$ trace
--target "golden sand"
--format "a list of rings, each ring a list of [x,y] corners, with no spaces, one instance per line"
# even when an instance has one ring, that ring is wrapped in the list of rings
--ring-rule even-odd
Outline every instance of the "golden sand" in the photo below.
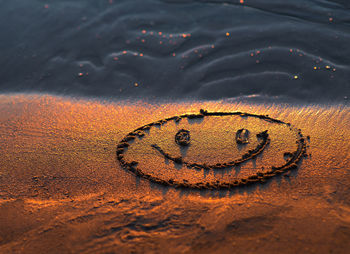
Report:
[[[350,240],[350,192],[349,176],[350,154],[350,109],[345,106],[305,106],[231,103],[219,101],[211,102],[151,103],[140,101],[105,102],[38,95],[0,95],[0,252],[44,253],[49,252],[121,253],[154,251],[160,253],[166,249],[171,253],[242,252],[280,253],[282,247],[285,253],[308,252],[328,253],[332,250],[336,253],[346,253]],[[284,175],[271,178],[264,184],[258,183],[251,186],[226,190],[203,190],[181,189],[159,185],[122,168],[116,156],[117,145],[127,134],[144,125],[163,119],[184,114],[198,114],[201,108],[213,112],[227,112],[240,111],[279,119],[301,130],[307,141],[307,156],[300,161],[297,169],[290,170]],[[207,119],[200,121],[183,121],[152,130],[144,137],[135,141],[125,155],[129,160],[138,160],[145,171],[170,179],[186,179],[190,181],[240,178],[245,175],[286,162],[283,153],[296,150],[296,138],[287,128],[239,118]],[[256,158],[237,168],[215,171],[191,170],[166,160],[149,145],[156,143],[168,152],[194,163],[221,163],[241,154],[257,145],[256,134],[269,128],[270,145]],[[189,129],[191,136],[191,144],[185,152],[175,143],[174,136],[179,129]],[[240,148],[235,142],[235,134],[242,128],[248,129],[251,135],[249,144]]]

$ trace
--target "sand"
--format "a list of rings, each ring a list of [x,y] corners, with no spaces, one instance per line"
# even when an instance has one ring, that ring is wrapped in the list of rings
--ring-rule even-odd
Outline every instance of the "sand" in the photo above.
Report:
[[[218,253],[348,253],[350,246],[350,177],[349,173],[350,157],[350,108],[343,105],[318,105],[308,106],[240,103],[223,101],[167,103],[153,103],[141,101],[107,102],[42,95],[0,95],[0,253]],[[307,156],[302,158],[297,168],[273,177],[266,182],[220,190],[214,188],[202,190],[161,185],[139,176],[121,166],[116,154],[117,146],[126,135],[142,126],[163,119],[184,114],[198,114],[200,109],[216,112],[231,112],[238,111],[262,115],[281,120],[300,130],[305,138]],[[237,119],[225,120],[213,120],[172,124],[171,128],[157,128],[154,133],[165,131],[165,135],[151,136],[163,149],[192,161],[220,162],[245,151],[234,148],[235,134],[242,126]],[[187,181],[241,178],[244,174],[250,174],[273,165],[283,163],[283,154],[296,148],[296,137],[281,129],[269,128],[271,143],[256,159],[243,164],[240,169],[223,169],[218,172],[207,170],[190,170],[165,160],[158,152],[143,143],[148,140],[146,136],[131,145],[126,155],[143,162],[139,165],[151,174],[157,174],[168,179],[189,177]],[[191,144],[185,155],[176,145],[174,136],[179,128],[190,129]],[[249,122],[243,127],[250,130],[251,139],[247,147],[255,147],[257,141],[255,134],[266,129],[264,124]]]

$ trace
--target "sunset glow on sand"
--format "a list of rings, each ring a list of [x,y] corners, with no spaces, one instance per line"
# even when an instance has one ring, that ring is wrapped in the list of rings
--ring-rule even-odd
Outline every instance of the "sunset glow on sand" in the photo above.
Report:
[[[1,119],[0,123],[1,141],[1,214],[16,215],[16,222],[3,218],[0,233],[2,243],[1,252],[15,252],[26,246],[26,251],[43,250],[49,246],[63,252],[72,250],[100,252],[122,248],[126,251],[132,246],[141,252],[143,248],[151,248],[159,251],[167,245],[164,241],[172,239],[172,252],[179,252],[176,242],[191,243],[191,252],[201,252],[201,244],[212,241],[211,247],[226,252],[233,250],[258,250],[270,252],[288,244],[292,253],[307,249],[317,252],[322,248],[346,248],[346,234],[342,225],[349,222],[349,212],[345,203],[348,197],[349,175],[346,168],[349,163],[349,109],[338,106],[324,108],[320,106],[299,107],[217,102],[194,102],[150,104],[142,101],[117,103],[73,99],[42,95],[1,96]],[[188,190],[163,187],[123,169],[118,162],[116,155],[116,146],[126,134],[143,125],[173,116],[188,113],[197,113],[202,109],[225,112],[240,111],[265,115],[291,123],[301,129],[304,135],[311,137],[307,144],[307,153],[297,169],[290,170],[287,174],[270,179],[267,183],[229,190]],[[217,144],[209,140],[218,138],[212,129],[216,127],[213,121],[204,121],[199,130],[200,123],[192,125],[193,142],[203,142],[200,151],[188,151],[188,158],[198,155],[209,162],[218,150]],[[295,139],[281,136],[274,153],[273,132],[271,132],[271,143],[266,154],[258,157],[255,163],[284,160],[271,155],[279,151],[278,146],[294,148],[295,144],[288,144]],[[195,171],[192,177],[220,179],[226,174]],[[170,147],[175,143],[172,137],[154,139],[175,153]],[[162,174],[171,174],[176,169],[179,176],[184,172],[168,165],[164,168],[158,168]],[[214,226],[219,228],[215,236],[204,233]],[[195,137],[196,131],[208,132],[207,136]],[[133,155],[146,158],[152,151]],[[134,226],[128,226],[123,221],[132,221],[135,216]],[[160,156],[153,161],[165,161]],[[294,242],[286,244],[292,236]],[[136,218],[142,216],[141,223]],[[253,165],[247,163],[248,169]],[[244,165],[240,173],[244,173]]]
[[[1,1],[0,18],[0,254],[255,254],[350,254],[350,0],[344,0],[21,0]]]

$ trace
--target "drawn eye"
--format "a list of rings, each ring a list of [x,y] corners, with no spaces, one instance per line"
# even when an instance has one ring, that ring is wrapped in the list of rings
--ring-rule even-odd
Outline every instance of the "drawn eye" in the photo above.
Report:
[[[249,143],[249,131],[246,129],[241,129],[236,132],[236,140],[237,144],[245,144]]]
[[[179,145],[184,146],[188,146],[190,142],[190,132],[188,130],[182,129],[178,131],[175,136],[175,142]]]

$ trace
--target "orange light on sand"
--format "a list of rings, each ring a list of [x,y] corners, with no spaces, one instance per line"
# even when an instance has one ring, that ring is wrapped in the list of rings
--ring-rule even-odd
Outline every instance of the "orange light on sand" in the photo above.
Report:
[[[143,101],[130,100],[106,101],[77,99],[40,95],[0,95],[0,185],[1,189],[0,208],[2,215],[9,215],[0,220],[1,242],[0,253],[15,253],[24,246],[28,253],[47,252],[48,245],[58,253],[90,251],[96,253],[107,251],[119,253],[121,248],[128,250],[131,241],[125,241],[129,236],[142,245],[136,252],[145,252],[144,236],[149,237],[152,250],[159,252],[167,248],[174,234],[184,236],[179,240],[189,246],[196,244],[196,252],[203,252],[203,243],[213,243],[213,235],[205,233],[219,228],[215,242],[220,241],[209,252],[231,253],[238,250],[249,253],[253,249],[265,253],[271,253],[271,247],[280,249],[297,234],[299,239],[307,239],[309,252],[321,253],[327,245],[328,250],[335,249],[345,253],[348,245],[347,229],[344,225],[350,220],[344,201],[348,195],[349,183],[348,167],[350,160],[349,133],[350,109],[344,105],[310,106],[215,101],[159,102],[154,104]],[[140,127],[159,120],[188,113],[198,113],[201,108],[210,111],[237,111],[268,115],[292,124],[301,129],[307,143],[307,157],[303,158],[299,168],[267,183],[231,191],[191,191],[169,187],[161,187],[122,169],[117,160],[116,147],[127,134]],[[185,173],[203,179],[229,179],[253,170],[255,166],[278,161],[285,164],[296,145],[294,136],[287,135],[289,130],[243,117],[235,119],[194,119],[168,122],[166,126],[156,126],[148,131],[150,135],[135,139],[133,145],[128,148],[131,157],[154,163],[147,173],[178,177]],[[269,128],[270,145],[263,155],[237,169],[216,172],[197,170],[184,172],[173,163],[166,160],[148,146],[142,146],[143,142],[156,143],[165,150],[193,161],[208,162],[230,157],[256,146],[255,132]],[[173,138],[182,127],[191,131],[191,146],[185,151],[181,150]],[[240,149],[236,147],[235,134],[240,125],[249,130],[252,138]],[[298,240],[287,246],[294,254],[305,248],[305,241]],[[268,239],[269,245],[260,244],[265,235],[277,236]],[[195,225],[193,230],[189,231],[189,225]]]
[[[24,246],[29,253],[45,252],[48,246],[58,252],[89,250],[97,253],[107,251],[117,253],[123,247],[126,251],[125,239],[131,236],[137,239],[140,235],[152,238],[160,252],[168,247],[168,239],[173,239],[174,234],[185,236],[180,239],[188,246],[195,244],[212,243],[213,235],[206,236],[205,232],[219,228],[219,244],[213,247],[221,253],[232,253],[238,249],[247,252],[258,249],[264,253],[271,253],[271,244],[279,250],[296,235],[310,243],[309,250],[316,253],[323,252],[326,245],[333,249],[348,245],[344,224],[350,219],[343,202],[349,186],[348,166],[350,160],[349,133],[350,109],[343,106],[301,106],[214,101],[206,102],[173,102],[152,104],[142,101],[111,101],[85,100],[39,95],[0,95],[0,167],[0,185],[1,189],[0,208],[3,215],[11,215],[0,221],[0,233],[6,244],[0,245],[0,253],[14,253]],[[140,127],[159,120],[188,113],[198,113],[201,108],[211,111],[237,111],[268,115],[287,122],[302,130],[309,146],[305,157],[297,170],[284,175],[263,185],[225,192],[208,190],[204,192],[161,187],[122,169],[117,161],[116,146],[127,134]],[[135,141],[128,151],[131,156],[149,163],[148,173],[177,178],[185,173],[196,178],[218,179],[235,177],[253,169],[264,161],[268,163],[288,160],[288,152],[296,146],[294,137],[289,135],[288,128],[281,128],[242,117],[235,119],[200,119],[173,121],[164,126],[150,129],[149,135]],[[208,162],[228,158],[254,146],[257,142],[255,133],[269,127],[271,143],[265,154],[235,170],[214,172],[200,170],[186,171],[175,167],[174,163],[167,161],[149,146],[143,146],[141,142],[156,143],[165,150],[193,161]],[[191,131],[191,145],[184,154],[174,140],[174,136],[182,127]],[[239,150],[235,141],[235,131],[242,126],[250,131],[251,141]],[[295,253],[306,247],[304,241],[297,241],[289,246]],[[276,236],[270,239],[268,248],[260,242],[266,233]],[[135,220],[141,226],[134,231]],[[195,229],[189,233],[189,225],[195,225]],[[224,243],[235,241],[234,247]],[[183,226],[167,228],[169,224]],[[143,245],[137,252],[145,251]],[[145,243],[143,236],[138,243]],[[253,224],[254,234],[250,233]],[[141,231],[142,226],[148,230]],[[131,227],[125,226],[130,222]]]
[[[30,111],[24,110],[22,114],[12,117],[13,112],[9,109],[6,118],[11,120],[18,130],[18,137],[3,133],[10,130],[1,129],[3,143],[14,142],[20,145],[17,152],[13,151],[16,146],[8,146],[4,148],[7,154],[15,154],[28,149],[34,152],[22,156],[31,156],[43,158],[51,153],[45,150],[63,151],[56,156],[68,156],[72,158],[70,153],[64,153],[61,146],[74,146],[82,142],[88,147],[92,146],[98,142],[102,142],[99,147],[103,150],[105,142],[113,146],[127,133],[147,123],[188,112],[198,112],[199,108],[204,108],[215,111],[231,111],[236,109],[254,113],[264,112],[292,123],[301,128],[305,134],[313,136],[316,131],[320,132],[321,137],[328,135],[328,129],[318,128],[313,124],[307,125],[313,121],[303,122],[302,115],[300,109],[291,108],[269,107],[268,113],[264,105],[260,106],[237,104],[218,104],[214,102],[198,103],[171,103],[159,105],[147,104],[141,101],[134,104],[116,105],[105,105],[97,102],[77,101],[48,96],[31,99],[25,96],[18,96],[6,98],[2,95],[0,107],[4,108],[7,102],[17,102],[22,101],[22,105],[32,105]],[[218,130],[212,128],[214,123],[210,120],[202,122],[199,129],[192,129],[194,139],[196,133],[204,132],[208,134],[202,148],[221,145],[214,140],[218,137]],[[23,136],[19,133],[26,133],[30,130],[37,130],[44,134],[39,137]],[[66,168],[65,172],[72,174],[69,168],[74,167],[74,159],[70,162],[65,159],[66,166],[59,164],[61,169]],[[349,130],[340,126],[338,132],[345,137],[349,137]],[[91,162],[98,161],[100,156],[106,158],[104,154],[95,153],[94,157],[88,156]],[[307,112],[309,118],[313,117],[314,108],[310,107],[302,112]],[[335,109],[329,108],[322,114],[329,117]],[[175,125],[168,130],[174,130],[166,135],[173,135],[179,127]],[[200,125],[190,125],[186,122],[182,122],[186,128],[193,128]],[[76,150],[81,154],[90,153],[90,147],[85,150]],[[231,141],[229,136],[223,139],[228,147]],[[262,128],[252,122],[251,130]],[[53,137],[48,139],[47,145],[42,147],[41,143],[48,137]],[[37,170],[44,170],[47,164],[37,166]],[[343,118],[349,113],[349,109],[343,111]],[[200,150],[193,150],[193,155],[201,151]],[[325,153],[326,151],[317,150],[317,153]],[[78,143],[68,143],[76,139]],[[138,87],[139,83],[135,82],[133,86]],[[214,149],[211,154],[216,158]],[[99,167],[94,162],[92,167]],[[229,135],[224,131],[221,135]],[[162,142],[173,139],[171,137]],[[63,140],[61,144],[56,140]],[[176,151],[175,147],[169,150]],[[110,146],[111,152],[115,151]],[[284,137],[281,137],[281,145]],[[85,142],[93,142],[89,145]],[[20,162],[14,164],[20,166]],[[319,111],[325,110],[316,108]],[[335,143],[329,146],[334,147]],[[115,135],[111,140],[111,135]],[[163,144],[168,147],[168,143]],[[223,120],[222,124],[227,123]],[[115,119],[119,119],[116,123]]]

